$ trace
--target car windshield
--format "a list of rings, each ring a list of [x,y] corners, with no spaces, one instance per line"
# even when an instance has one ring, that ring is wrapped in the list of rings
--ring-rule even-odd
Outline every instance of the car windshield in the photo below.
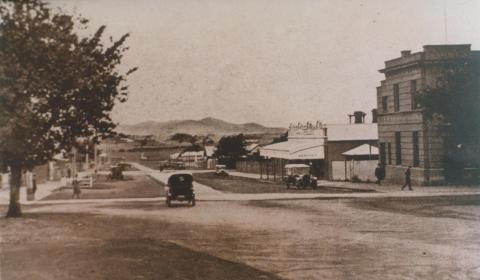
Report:
[[[309,167],[294,167],[292,168],[286,168],[286,174],[289,175],[298,175],[309,174]]]

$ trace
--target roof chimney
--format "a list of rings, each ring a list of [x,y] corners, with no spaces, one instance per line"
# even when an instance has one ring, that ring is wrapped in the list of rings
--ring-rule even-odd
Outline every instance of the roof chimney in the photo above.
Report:
[[[411,50],[402,50],[401,53],[401,57],[405,57],[411,54]]]
[[[352,116],[349,113],[349,121],[351,124],[351,118],[354,117],[354,122],[355,124],[359,124],[364,123],[366,114],[362,111],[355,111]]]

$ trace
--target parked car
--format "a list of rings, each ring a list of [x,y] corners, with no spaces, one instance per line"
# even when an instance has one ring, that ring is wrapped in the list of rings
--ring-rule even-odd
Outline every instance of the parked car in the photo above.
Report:
[[[129,163],[125,162],[120,162],[115,165],[119,167],[123,170],[122,171],[128,170],[126,169],[131,169],[132,167],[133,166]]]
[[[317,189],[317,178],[310,174],[310,166],[305,164],[286,164],[285,167],[285,172],[286,176],[283,178],[286,184],[287,189],[290,189],[290,187],[295,187],[299,189],[303,189],[308,188]]]
[[[120,165],[112,165],[114,166],[110,167],[110,174],[108,175],[108,179],[111,180],[123,180],[124,178],[123,174],[124,168]]]
[[[184,172],[181,172],[170,175],[168,179],[168,184],[165,188],[166,192],[166,203],[169,208],[173,200],[180,201],[186,201],[194,207],[196,203],[195,199],[195,195],[193,187],[193,178],[192,174]]]
[[[228,173],[224,170],[226,169],[226,165],[218,165],[218,163],[215,167],[215,175],[220,176],[228,176]]]

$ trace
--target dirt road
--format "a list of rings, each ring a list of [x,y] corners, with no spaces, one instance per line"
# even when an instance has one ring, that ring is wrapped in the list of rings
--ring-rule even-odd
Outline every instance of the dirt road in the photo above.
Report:
[[[160,202],[122,202],[46,205],[31,206],[26,211],[31,218],[1,221],[2,242],[1,279],[29,279],[33,272],[43,276],[35,279],[296,279],[480,279],[480,242],[478,238],[480,231],[479,196],[464,197],[341,199],[272,201],[202,202],[195,207],[166,207]]]

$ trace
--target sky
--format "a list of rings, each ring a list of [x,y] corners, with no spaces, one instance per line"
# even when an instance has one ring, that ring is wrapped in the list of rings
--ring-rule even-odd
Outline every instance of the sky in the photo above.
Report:
[[[264,125],[286,127],[292,122],[321,121],[327,123],[347,123],[349,114],[356,110],[368,112],[367,121],[376,105],[376,88],[383,78],[379,71],[387,60],[399,57],[401,50],[421,51],[424,44],[472,44],[472,49],[480,49],[480,0],[316,0],[96,0],[51,0],[51,5],[89,18],[92,30],[101,25],[107,25],[106,34],[118,39],[123,33],[131,33],[127,43],[130,48],[125,55],[122,68],[127,69],[138,66],[139,70],[129,77],[130,94],[127,102],[117,105],[112,114],[114,121],[124,124],[132,124],[149,120],[158,121],[212,117],[236,123],[256,122]]]

